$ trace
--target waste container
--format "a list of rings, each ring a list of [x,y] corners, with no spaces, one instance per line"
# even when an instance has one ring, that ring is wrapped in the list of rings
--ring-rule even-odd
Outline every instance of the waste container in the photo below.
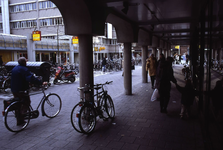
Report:
[[[26,65],[27,68],[33,73],[37,76],[41,76],[43,81],[49,82],[50,72],[51,64],[46,62],[27,62]],[[5,67],[9,73],[15,66],[19,65],[17,64],[19,63],[15,61],[11,61],[7,63],[6,62]]]

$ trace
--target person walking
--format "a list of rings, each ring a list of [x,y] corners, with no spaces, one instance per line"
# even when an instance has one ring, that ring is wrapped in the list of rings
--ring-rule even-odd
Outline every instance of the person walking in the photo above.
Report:
[[[106,60],[106,58],[103,58],[102,63],[102,70],[104,74],[105,72],[105,67],[107,63]]]
[[[195,96],[199,94],[198,93],[193,87],[192,83],[190,79],[187,79],[185,82],[185,86],[183,87],[179,86],[176,82],[176,86],[177,90],[181,93],[181,107],[180,118],[182,119],[186,117],[188,118],[190,114],[190,108],[193,103]]]
[[[173,60],[173,58],[168,56],[166,61],[165,58],[163,54],[162,53],[158,64],[156,76],[156,85],[155,87],[156,89],[157,87],[160,98],[160,112],[163,113],[167,113],[167,108],[169,101],[170,97],[171,83],[170,81],[173,81],[171,82],[175,83],[177,82],[173,74],[172,64]]]
[[[147,58],[146,63],[146,71],[150,72],[149,73],[149,77],[150,75],[152,89],[155,89],[155,86],[154,86],[156,74],[157,62],[156,57],[155,59],[154,54],[151,54],[149,58]]]

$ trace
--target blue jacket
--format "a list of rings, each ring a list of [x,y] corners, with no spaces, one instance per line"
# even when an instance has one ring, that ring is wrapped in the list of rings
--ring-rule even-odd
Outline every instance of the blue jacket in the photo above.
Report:
[[[13,68],[11,74],[12,72],[11,79],[11,91],[14,93],[21,91],[24,91],[29,89],[29,83],[31,83],[41,85],[42,83],[42,81],[41,81],[35,77],[33,75],[28,69],[26,66],[25,66],[18,65]]]

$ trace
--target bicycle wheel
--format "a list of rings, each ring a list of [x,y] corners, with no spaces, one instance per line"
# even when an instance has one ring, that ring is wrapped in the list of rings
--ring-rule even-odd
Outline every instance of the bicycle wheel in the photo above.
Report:
[[[94,129],[96,125],[96,114],[94,110],[94,107],[93,107],[89,105],[86,105],[82,106],[82,107],[80,111],[79,120],[79,126],[81,130],[83,133],[87,133],[87,134],[92,132]]]
[[[100,107],[100,115],[98,116],[102,115],[100,116],[104,119],[108,119],[109,117],[109,115],[107,109],[107,100],[106,96],[103,96],[101,99],[99,105],[100,103],[99,109]]]
[[[4,118],[4,123],[7,129],[12,132],[17,132],[21,131],[27,127],[29,123],[30,119],[30,108],[28,107],[26,112],[22,112],[21,109],[25,106],[20,103],[21,102],[16,102],[14,103],[13,103],[9,106],[6,108]],[[17,122],[17,118],[20,117],[20,119],[22,114],[22,121],[21,123]]]
[[[113,101],[110,95],[107,95],[107,102],[106,100],[107,104],[107,112],[109,116],[109,118],[113,119],[115,116],[115,110]]]
[[[43,102],[42,107],[43,113],[46,117],[51,118],[52,118],[56,117],[59,113],[61,109],[62,105],[62,102],[60,97],[58,97],[60,96],[54,93],[50,93],[52,94],[47,95]]]
[[[82,132],[79,126],[79,120],[80,110],[82,106],[82,105],[83,104],[79,103],[75,105],[71,112],[71,122],[73,127],[77,132],[82,133]]]

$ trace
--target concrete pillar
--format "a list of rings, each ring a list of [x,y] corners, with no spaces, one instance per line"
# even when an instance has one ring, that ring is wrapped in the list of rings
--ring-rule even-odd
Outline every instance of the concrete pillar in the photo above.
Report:
[[[10,34],[10,23],[9,8],[9,0],[1,0],[1,9],[2,13],[1,11],[2,15],[2,21],[3,33],[8,34]]]
[[[35,52],[35,44],[32,39],[32,34],[27,34],[27,53],[28,61],[36,61]]]
[[[146,61],[148,54],[148,48],[147,47],[149,46],[142,46],[142,83],[147,83],[148,81],[146,67]]]
[[[162,49],[160,47],[158,50],[158,61],[160,58],[160,54],[162,53]]]
[[[152,50],[153,55],[154,53],[154,57],[157,57],[156,50],[157,49],[153,47]]]
[[[216,49],[213,48],[212,53],[212,58],[215,59],[216,59]]]
[[[12,61],[17,61],[18,59],[17,51],[13,51],[13,57]]]
[[[69,40],[70,42],[70,46],[69,44],[70,49],[70,53],[69,60],[70,64],[74,64],[74,47],[72,43],[72,36]]]
[[[124,84],[125,94],[127,95],[131,95],[132,93],[132,80],[131,65],[131,56],[132,58],[131,49],[131,43],[124,43]]]
[[[80,87],[82,87],[86,85],[84,84],[89,84],[92,88],[94,84],[93,69],[93,59],[92,42],[92,36],[90,35],[80,35],[78,36],[79,40],[79,75],[79,83]],[[93,92],[92,90],[92,93],[89,93],[89,95],[92,94]],[[81,91],[81,97],[83,93]],[[88,100],[90,100],[89,98]]]
[[[40,51],[39,55],[40,59],[40,63],[42,60],[42,53]]]

